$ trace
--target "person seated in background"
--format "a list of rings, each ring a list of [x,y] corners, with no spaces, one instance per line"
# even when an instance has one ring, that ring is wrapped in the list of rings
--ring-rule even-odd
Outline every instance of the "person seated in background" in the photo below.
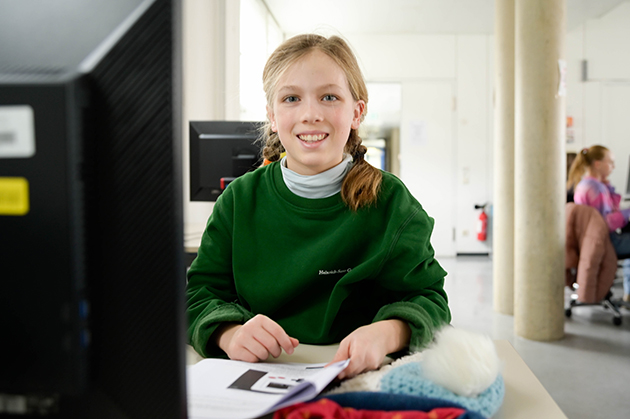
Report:
[[[615,188],[610,183],[608,179],[614,168],[614,155],[605,146],[595,145],[589,148],[585,148],[577,155],[570,168],[567,185],[567,191],[574,187],[574,203],[582,205],[587,205],[596,208],[604,218],[609,228],[611,241],[617,255],[630,255],[630,209],[620,209],[621,196],[615,192]],[[624,278],[623,282],[624,292],[623,298],[624,302],[630,302],[630,258],[624,260]]]

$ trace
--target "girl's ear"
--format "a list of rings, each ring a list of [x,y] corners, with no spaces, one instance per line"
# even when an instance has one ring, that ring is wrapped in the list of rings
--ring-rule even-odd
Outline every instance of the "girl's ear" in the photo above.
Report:
[[[362,100],[358,100],[355,104],[354,112],[352,121],[351,126],[351,128],[357,130],[360,126],[360,125],[364,111],[365,111],[365,102]]]
[[[267,105],[266,108],[268,118],[271,124],[271,128],[273,132],[277,132],[278,131],[274,113],[272,109]]]

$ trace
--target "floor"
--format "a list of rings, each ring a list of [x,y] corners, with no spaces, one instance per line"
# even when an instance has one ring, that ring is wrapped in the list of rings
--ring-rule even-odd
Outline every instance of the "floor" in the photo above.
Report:
[[[492,260],[486,256],[460,256],[456,258],[440,258],[439,262],[448,272],[445,285],[453,317],[452,325],[485,334],[494,339],[504,339],[509,341],[569,419],[616,417],[630,417],[630,398],[627,393],[630,382],[630,310],[622,309],[623,320],[620,326],[613,325],[611,313],[599,307],[579,307],[573,309],[573,315],[565,320],[565,335],[563,339],[552,342],[540,342],[528,340],[514,335],[513,317],[494,312],[492,297]],[[621,283],[615,283],[613,290],[614,296],[620,296],[622,292]],[[567,288],[567,298],[571,294]]]

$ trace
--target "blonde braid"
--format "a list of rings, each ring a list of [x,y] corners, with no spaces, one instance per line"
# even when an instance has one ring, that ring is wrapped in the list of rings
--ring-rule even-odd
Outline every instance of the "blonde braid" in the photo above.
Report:
[[[271,129],[271,124],[267,123],[262,126],[263,133],[260,137],[260,141],[262,142],[262,153],[264,158],[270,162],[274,162],[280,160],[281,154],[285,152],[285,150],[279,138],[278,134]]]
[[[342,184],[341,194],[344,201],[348,207],[355,211],[362,207],[366,207],[376,203],[380,189],[382,177],[381,171],[368,163],[364,158],[367,150],[358,134],[357,130],[352,129],[347,143],[345,149],[347,153],[353,156],[353,165],[351,169],[347,174]]]

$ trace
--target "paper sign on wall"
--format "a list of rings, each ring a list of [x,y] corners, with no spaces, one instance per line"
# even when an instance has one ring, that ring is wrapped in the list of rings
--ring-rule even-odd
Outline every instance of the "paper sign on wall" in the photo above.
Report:
[[[566,96],[567,84],[566,80],[567,72],[567,64],[565,60],[558,60],[559,74],[559,82],[557,96],[560,97]]]
[[[417,146],[423,146],[427,145],[426,122],[419,120],[409,121],[409,134],[410,144]]]

